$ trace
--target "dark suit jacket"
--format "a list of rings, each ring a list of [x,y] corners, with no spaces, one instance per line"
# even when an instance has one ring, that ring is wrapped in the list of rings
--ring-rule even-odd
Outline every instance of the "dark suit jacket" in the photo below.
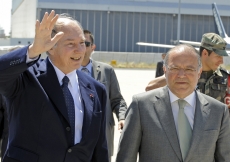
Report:
[[[106,96],[105,87],[96,81],[91,77],[77,70],[79,86],[81,94],[84,111],[84,117],[82,131],[82,137],[81,142],[73,146],[71,144],[71,137],[70,126],[63,94],[54,69],[48,59],[44,60],[37,60],[28,64],[26,62],[27,47],[14,51],[0,57],[0,93],[6,96],[8,105],[9,131],[9,144],[3,162],[19,162],[17,161],[28,162],[108,162],[108,154],[105,133],[105,118]]]
[[[117,79],[114,69],[110,65],[100,62],[92,60],[92,74],[93,78],[105,85],[107,93],[107,97],[106,116],[106,134],[109,156],[112,156],[114,151],[113,152],[114,146],[114,129],[115,123],[113,115],[114,111],[116,115],[118,119],[119,120],[123,120],[125,119],[125,115],[127,108],[126,103],[121,93],[118,80]]]
[[[155,78],[163,75],[164,74],[163,67],[163,61],[161,61],[157,63],[156,69]]]

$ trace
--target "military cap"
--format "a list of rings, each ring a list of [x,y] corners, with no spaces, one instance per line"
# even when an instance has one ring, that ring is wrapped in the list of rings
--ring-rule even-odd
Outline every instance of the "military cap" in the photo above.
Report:
[[[202,36],[201,45],[201,46],[208,50],[210,50],[221,56],[229,56],[226,51],[226,47],[227,43],[226,42],[222,37],[217,34],[213,33],[206,33]]]

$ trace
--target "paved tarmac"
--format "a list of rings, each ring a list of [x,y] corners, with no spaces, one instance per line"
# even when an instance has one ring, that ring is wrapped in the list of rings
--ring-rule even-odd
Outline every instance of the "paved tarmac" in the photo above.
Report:
[[[125,69],[115,69],[115,72],[117,76],[121,90],[121,92],[128,106],[129,106],[132,100],[132,96],[135,94],[141,93],[145,92],[145,88],[151,79],[152,80],[155,76],[155,70],[143,70]],[[114,149],[114,155],[112,158],[112,162],[115,162],[119,140],[120,135],[120,131],[118,131],[117,126],[117,120],[116,121],[115,130]],[[114,118],[117,119],[116,117]]]

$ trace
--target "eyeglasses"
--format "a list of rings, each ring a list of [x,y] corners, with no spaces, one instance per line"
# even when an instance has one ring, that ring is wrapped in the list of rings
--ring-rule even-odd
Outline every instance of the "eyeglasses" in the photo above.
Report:
[[[88,47],[92,45],[92,43],[90,42],[85,41],[86,48],[87,47]]]
[[[168,67],[167,65],[167,67],[171,73],[176,74],[177,74],[182,70],[184,73],[189,75],[190,74],[194,74],[195,70],[196,71],[198,70],[191,68],[185,68],[185,69],[177,67]]]

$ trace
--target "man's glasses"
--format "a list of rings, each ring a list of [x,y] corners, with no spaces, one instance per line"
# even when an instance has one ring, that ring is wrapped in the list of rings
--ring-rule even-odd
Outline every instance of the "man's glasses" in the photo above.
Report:
[[[191,68],[185,68],[185,69],[177,67],[170,67],[166,66],[169,70],[170,72],[174,74],[178,74],[181,70],[186,74],[191,75],[189,74],[194,74],[195,70],[196,71],[198,70]]]
[[[87,47],[88,47],[93,44],[90,42],[85,41],[86,48]]]

